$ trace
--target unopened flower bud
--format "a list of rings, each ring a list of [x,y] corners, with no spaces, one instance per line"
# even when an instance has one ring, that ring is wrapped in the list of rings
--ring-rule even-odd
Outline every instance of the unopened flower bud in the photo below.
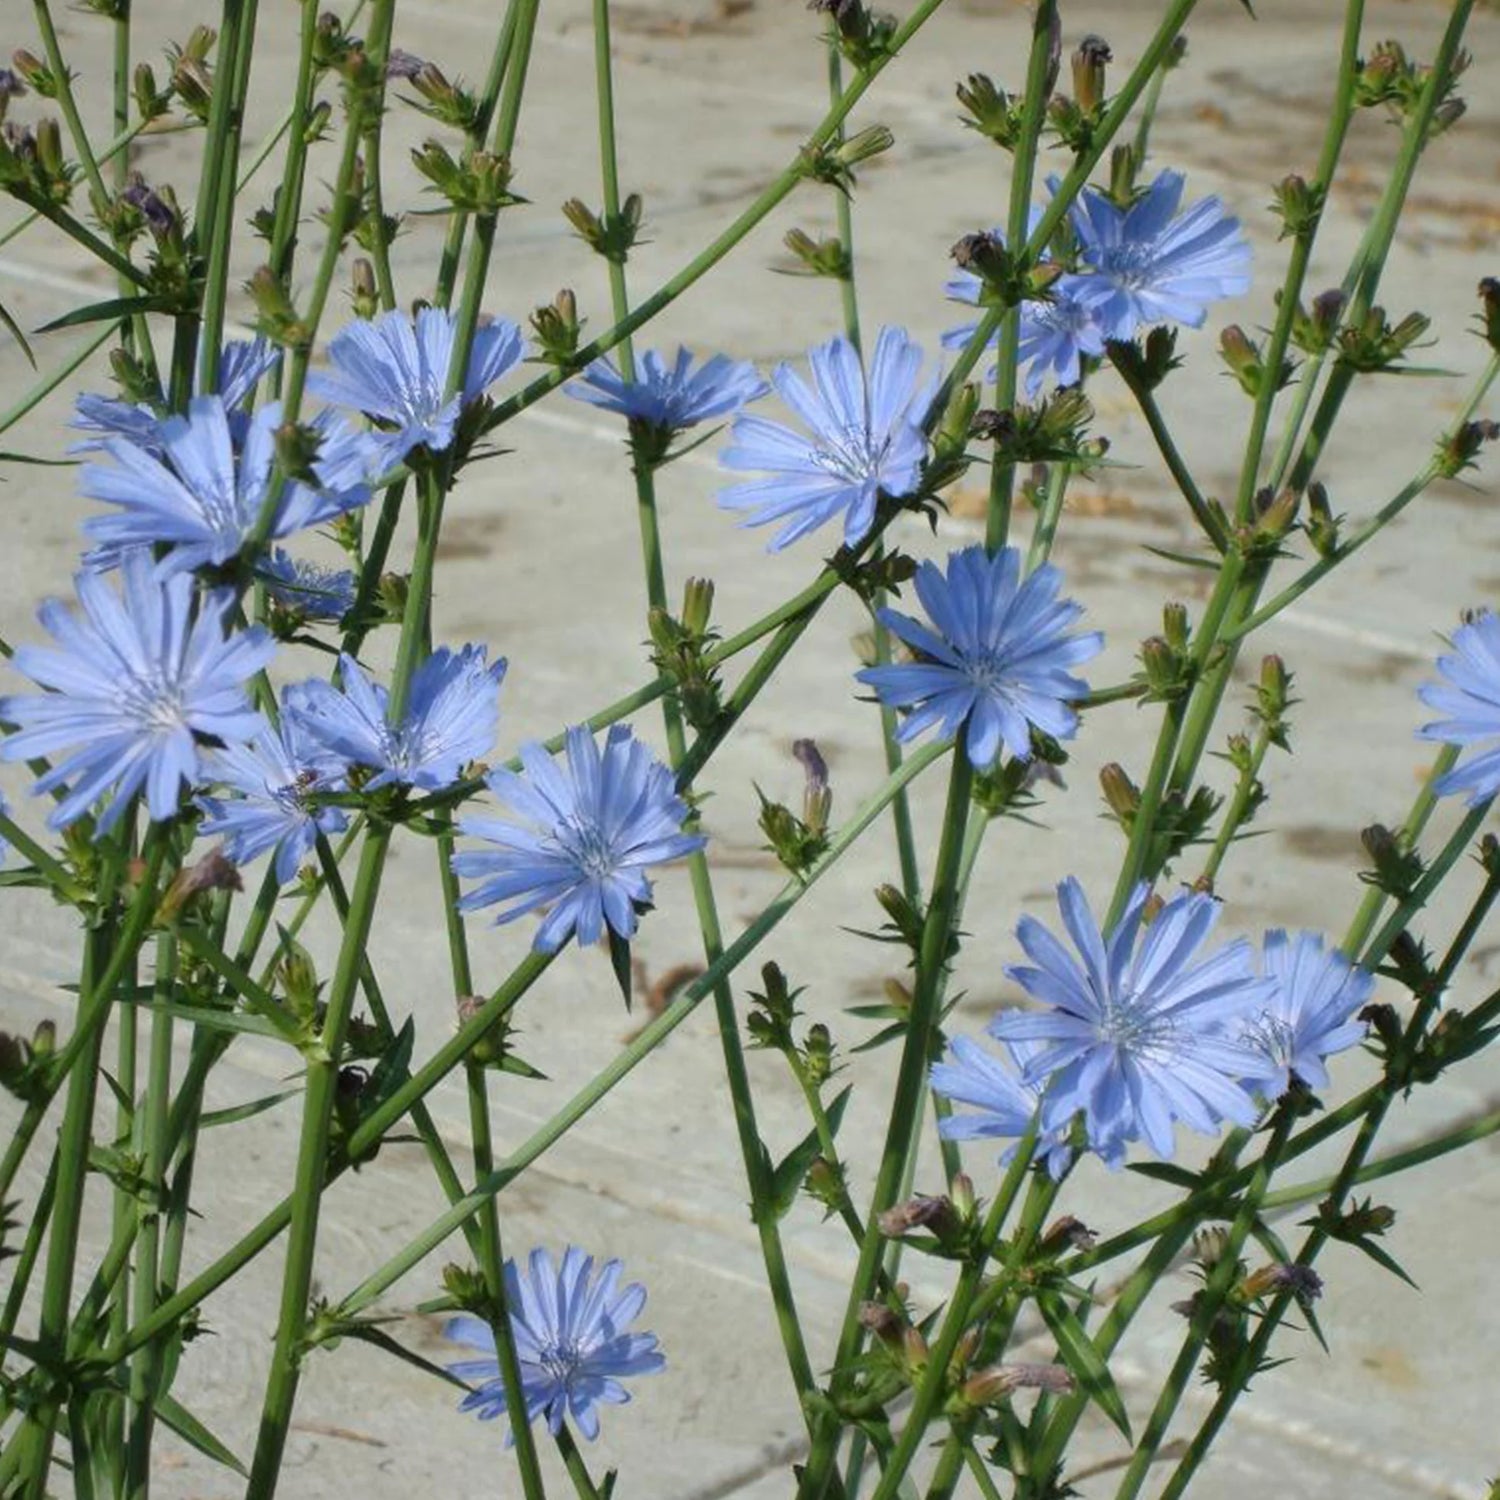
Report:
[[[930,1196],[919,1195],[894,1206],[877,1216],[877,1225],[883,1235],[892,1238],[899,1238],[917,1229],[928,1229],[941,1243],[950,1240],[962,1227],[953,1203],[946,1195]]]
[[[1140,792],[1123,768],[1117,763],[1109,763],[1101,769],[1099,777],[1105,800],[1111,812],[1127,829],[1139,809],[1140,801]]]
[[[1493,351],[1500,352],[1500,278],[1486,277],[1479,282],[1478,291],[1481,302],[1482,335]]]
[[[1106,67],[1113,59],[1111,49],[1102,37],[1091,33],[1084,37],[1073,54],[1071,62],[1075,99],[1079,109],[1090,115],[1100,108],[1105,97]]]
[[[41,60],[24,48],[18,48],[12,54],[11,61],[13,70],[32,88],[45,97],[51,97],[53,92],[51,72]]]
[[[1038,1251],[1045,1255],[1057,1255],[1066,1250],[1087,1250],[1096,1243],[1096,1236],[1083,1222],[1071,1215],[1063,1215],[1048,1226],[1038,1243]]]
[[[835,160],[845,168],[851,168],[891,149],[896,142],[892,133],[885,125],[875,125],[866,128],[845,140],[834,152]]]
[[[379,310],[379,297],[374,268],[371,262],[363,257],[356,257],[351,266],[351,299],[355,315],[364,320],[372,319]]]

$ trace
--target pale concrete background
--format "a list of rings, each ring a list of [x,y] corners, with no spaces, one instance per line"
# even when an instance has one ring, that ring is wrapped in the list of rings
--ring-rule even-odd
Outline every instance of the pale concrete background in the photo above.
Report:
[[[623,1261],[651,1290],[643,1325],[659,1334],[670,1366],[605,1419],[590,1465],[621,1467],[620,1493],[669,1500],[786,1496],[800,1433],[758,1264],[707,1008],[502,1197],[507,1249],[575,1242]],[[1424,1289],[1420,1297],[1347,1250],[1323,1259],[1331,1358],[1293,1334],[1277,1346],[1296,1361],[1260,1379],[1200,1480],[1203,1497],[1480,1496],[1498,1471],[1491,1244],[1500,1206],[1493,1142],[1376,1190],[1401,1216],[1387,1242]],[[1264,838],[1237,851],[1221,880],[1228,929],[1314,923],[1338,934],[1360,899],[1358,828],[1402,815],[1427,759],[1414,692],[1459,608],[1500,594],[1496,520],[1481,481],[1438,486],[1347,570],[1262,634],[1297,673],[1296,758],[1270,761]],[[445,640],[485,639],[509,657],[500,750],[575,718],[646,675],[632,499],[615,426],[572,402],[552,398],[507,430],[513,455],[468,471],[450,509],[436,612]],[[645,195],[651,235],[630,266],[638,295],[683,264],[784,162],[824,106],[816,18],[784,0],[757,0],[727,16],[706,0],[658,0],[615,12],[623,186]],[[864,173],[855,213],[865,324],[902,320],[930,346],[956,316],[941,296],[952,240],[1000,215],[1006,159],[956,122],[953,79],[979,67],[1019,87],[1027,17],[1010,0],[952,0],[863,102],[853,124],[888,123],[898,146]],[[1384,501],[1420,463],[1484,358],[1470,331],[1476,280],[1496,269],[1500,19],[1481,12],[1472,25],[1467,121],[1429,153],[1385,280],[1386,306],[1430,313],[1446,381],[1365,381],[1323,469],[1336,508],[1358,518]],[[1265,326],[1285,251],[1264,208],[1272,181],[1315,160],[1340,6],[1262,0],[1256,24],[1231,0],[1205,0],[1154,135],[1156,161],[1188,171],[1190,194],[1219,193],[1242,215],[1258,251],[1254,292],[1213,319]],[[498,1433],[456,1413],[449,1389],[348,1344],[309,1363],[283,1490],[288,1496],[516,1493]],[[755,827],[752,782],[791,798],[801,782],[789,741],[813,734],[831,762],[838,808],[850,809],[881,777],[874,717],[849,678],[859,611],[836,599],[705,779],[711,850],[726,927],[736,931],[779,883]],[[555,209],[568,195],[598,202],[586,3],[549,0],[539,26],[515,180],[532,205],[504,219],[486,309],[516,318],[570,284],[595,330],[609,322],[604,277]],[[1049,911],[1053,883],[1073,871],[1102,899],[1120,854],[1119,833],[1099,817],[1096,770],[1112,758],[1143,774],[1156,716],[1125,704],[1090,717],[1041,827],[997,827],[969,904],[957,1026],[974,1034],[1013,989],[1002,975],[1021,910]],[[1191,538],[1125,393],[1106,377],[1092,391],[1119,467],[1078,488],[1055,555],[1110,644],[1092,680],[1119,681],[1167,597],[1200,599],[1198,576],[1142,550]],[[827,191],[807,187],[767,221],[730,265],[667,312],[651,337],[774,363],[838,328],[830,286],[771,274],[786,228],[832,229]],[[523,1051],[550,1081],[494,1086],[500,1151],[516,1143],[614,1052],[629,1027],[600,956],[568,952],[522,1011]],[[866,1033],[842,1008],[876,996],[892,955],[843,930],[880,920],[868,891],[895,870],[883,829],[838,868],[767,945],[846,1046]],[[713,575],[730,630],[813,574],[815,544],[773,558],[712,505],[715,468],[708,448],[663,476],[668,576]],[[212,1332],[185,1355],[178,1394],[242,1455],[252,1444],[280,1259],[274,1250],[205,1307]],[[330,1195],[318,1268],[322,1290],[337,1297],[429,1220],[442,1205],[417,1148],[394,1146]],[[394,1010],[418,1016],[420,1052],[444,1038],[452,1021],[429,845],[398,839],[371,953]],[[66,470],[8,468],[0,627],[7,639],[34,638],[33,601],[68,588],[84,514]],[[206,1141],[188,1271],[231,1243],[290,1183],[297,1113],[286,1106]],[[24,1031],[46,1014],[65,1022],[75,936],[65,915],[36,895],[8,891],[0,909],[0,1024]],[[1210,493],[1232,487],[1247,406],[1216,363],[1213,329],[1183,338],[1192,371],[1165,389],[1175,431]],[[59,237],[34,231],[0,249],[0,297],[28,328],[108,292],[108,283]],[[1380,114],[1357,119],[1310,285],[1335,283],[1370,211],[1397,134]],[[850,1257],[836,1229],[799,1204],[784,1225],[815,1360],[829,1359]],[[484,70],[496,6],[402,0],[395,41],[472,80]],[[1139,1422],[1182,1332],[1168,1306],[1192,1286],[1173,1276],[1121,1350],[1115,1368]],[[1407,1143],[1498,1102],[1483,1061],[1394,1111],[1385,1142]],[[1106,1234],[1164,1201],[1152,1185],[1087,1164],[1071,1180],[1063,1205]],[[667,871],[637,947],[653,974],[696,954],[685,878]],[[1067,44],[1097,29],[1128,67],[1160,7],[1152,0],[1066,5]],[[274,119],[290,68],[292,11],[265,7],[248,141]],[[842,1136],[856,1173],[868,1179],[891,1053],[849,1068],[861,1081]],[[1427,58],[1448,10],[1435,0],[1371,0],[1367,40],[1395,36]],[[294,1070],[286,1053],[245,1041],[215,1075],[216,1104],[254,1097]],[[231,1477],[165,1439],[159,1493],[208,1500],[239,1492]],[[805,1128],[779,1060],[751,1057],[765,1132],[782,1148]],[[65,41],[92,116],[99,116],[108,54],[99,22],[65,11]],[[430,207],[401,147],[430,132],[401,107],[390,114],[389,205]],[[395,251],[404,296],[427,290],[441,223],[412,217]],[[72,382],[3,443],[53,457],[62,451]],[[194,140],[168,136],[141,143],[140,170],[191,193]],[[138,2],[140,55],[184,34],[206,6]],[[530,939],[527,928],[473,932],[480,985],[493,984]],[[925,556],[978,537],[964,494],[935,537],[913,522],[898,541]],[[1495,984],[1500,944],[1481,939],[1453,994],[1465,1005]],[[454,1243],[391,1293],[384,1310],[403,1315],[432,1294]],[[395,1332],[431,1358],[449,1357],[436,1323],[411,1315]],[[1116,1456],[1120,1440],[1100,1421],[1080,1433],[1077,1465]],[[450,1088],[433,1105],[457,1153],[467,1140],[463,1098]],[[12,345],[0,345],[4,405],[32,379]],[[907,1260],[920,1306],[943,1298],[942,1277]],[[1344,1061],[1334,1098],[1371,1076],[1359,1056]],[[941,787],[916,790],[924,829],[935,827]],[[1428,927],[1441,942],[1465,881]],[[990,1156],[971,1153],[982,1192],[994,1187]],[[40,342],[51,362],[75,345],[67,333]],[[1112,1493],[1107,1475],[1081,1483],[1086,1496]],[[18,6],[7,38],[32,43]],[[242,271],[254,269],[256,244],[241,236]],[[1207,1406],[1195,1387],[1183,1421]],[[269,197],[270,166],[249,197]],[[36,1192],[40,1152],[21,1188]]]

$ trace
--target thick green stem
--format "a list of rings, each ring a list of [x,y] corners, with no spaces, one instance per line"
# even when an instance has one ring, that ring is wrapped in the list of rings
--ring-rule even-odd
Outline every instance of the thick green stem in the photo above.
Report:
[[[363,953],[368,940],[391,830],[386,825],[373,825],[367,833],[324,1017],[319,1048],[307,1061],[303,1116],[275,1343],[246,1500],[266,1500],[275,1493],[299,1381],[301,1364],[307,1353],[306,1334],[318,1226],[329,1156],[332,1117],[342,1055]]]

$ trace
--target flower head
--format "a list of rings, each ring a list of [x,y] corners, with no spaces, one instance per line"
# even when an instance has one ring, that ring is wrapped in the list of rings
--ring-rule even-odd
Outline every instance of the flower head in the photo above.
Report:
[[[101,449],[109,437],[122,437],[156,455],[161,453],[160,429],[166,419],[152,407],[85,392],[75,399],[76,419],[69,425],[95,435],[71,447],[72,453]],[[261,335],[252,340],[230,341],[223,346],[219,360],[216,390],[225,406],[237,446],[242,440],[249,418],[246,406],[259,380],[277,364],[281,352]]]
[[[590,1441],[599,1433],[598,1405],[627,1403],[631,1397],[619,1381],[623,1378],[658,1373],[666,1365],[654,1335],[627,1331],[644,1306],[647,1292],[636,1282],[620,1287],[621,1261],[610,1259],[595,1273],[593,1257],[569,1245],[558,1267],[544,1249],[533,1249],[524,1275],[511,1260],[504,1267],[506,1298],[520,1372],[527,1425],[542,1413],[555,1436],[568,1416]],[[477,1317],[463,1316],[450,1320],[444,1331],[449,1339],[483,1352],[487,1357],[449,1364],[449,1372],[464,1380],[480,1382],[459,1406],[488,1421],[506,1412],[506,1398],[491,1327]]]
[[[1423,685],[1418,694],[1427,706],[1449,716],[1423,726],[1419,733],[1425,738],[1461,746],[1481,745],[1478,752],[1434,783],[1438,795],[1467,792],[1470,805],[1482,804],[1500,791],[1500,617],[1485,609],[1453,633],[1453,653],[1438,657],[1437,669],[1446,682]]]
[[[281,548],[276,548],[261,564],[257,574],[265,582],[268,595],[278,604],[307,620],[339,620],[352,608],[356,600],[356,582],[352,571],[329,568],[305,559],[294,559]]]
[[[83,495],[120,507],[116,512],[87,519],[83,531],[99,543],[86,560],[94,567],[113,567],[125,549],[170,545],[157,567],[163,575],[232,560],[253,535],[273,480],[274,434],[280,422],[280,403],[264,405],[251,418],[238,453],[224,399],[216,395],[194,398],[185,417],[169,418],[158,427],[159,452],[154,453],[125,438],[107,439],[103,445],[113,463],[84,465],[79,485]],[[327,487],[321,460],[313,466],[321,482],[316,486],[294,481],[283,484],[268,535],[278,539],[368,503],[371,490],[362,482],[339,488]],[[335,477],[348,478],[341,464]]]
[[[842,335],[810,351],[814,390],[785,363],[771,377],[778,392],[810,431],[810,436],[768,419],[743,413],[733,422],[732,441],[719,458],[731,470],[762,472],[768,476],[731,485],[719,493],[721,507],[749,512],[747,526],[786,521],[769,546],[775,551],[842,514],[845,544],[854,545],[869,532],[880,492],[901,498],[916,489],[927,444],[921,424],[934,393],[931,384],[918,389],[922,352],[902,328],[888,327],[881,329],[868,377],[852,344]]]
[[[1169,321],[1200,327],[1211,302],[1243,293],[1249,289],[1251,252],[1238,224],[1216,197],[1205,198],[1178,214],[1185,180],[1179,172],[1163,171],[1138,200],[1125,210],[1099,189],[1087,188],[1069,211],[1088,274],[1076,294],[1091,300],[1109,339],[1128,339],[1141,325]]]
[[[1276,985],[1263,1008],[1242,1020],[1239,1040],[1263,1055],[1260,1073],[1250,1081],[1270,1099],[1280,1098],[1290,1087],[1293,1074],[1309,1087],[1326,1087],[1329,1081],[1324,1058],[1359,1044],[1366,1037],[1366,1024],[1354,1019],[1373,993],[1374,977],[1335,949],[1325,949],[1323,935],[1306,931],[1289,938],[1284,930],[1271,930],[1265,935],[1261,972]]]
[[[1036,1044],[1020,1043],[1006,1045],[1002,1059],[961,1035],[951,1040],[949,1060],[934,1064],[930,1071],[932,1091],[956,1103],[974,1106],[976,1113],[955,1113],[939,1120],[939,1134],[946,1139],[960,1140],[993,1137],[1016,1140],[1025,1135],[1036,1117],[1043,1090],[1036,1084],[1024,1081],[1024,1065],[1038,1051]],[[1073,1158],[1066,1130],[1052,1130],[1039,1142],[1052,1178],[1059,1181]],[[1001,1157],[1008,1162],[1016,1148],[1010,1147]]]
[[[698,423],[722,418],[766,394],[770,388],[752,364],[716,354],[693,372],[691,352],[680,346],[670,366],[656,350],[644,351],[635,378],[627,382],[607,358],[597,359],[564,388],[567,395],[672,435]]]
[[[1020,305],[1018,364],[1026,370],[1025,388],[1028,398],[1035,400],[1049,375],[1060,386],[1077,384],[1082,377],[1082,358],[1104,356],[1107,334],[1096,301],[1087,295],[1088,277],[1064,273],[1049,285],[1045,300],[1027,300]],[[952,300],[978,304],[982,287],[981,279],[970,271],[960,270],[947,283],[944,290]],[[959,348],[968,342],[979,326],[976,320],[948,330],[940,340],[946,348]],[[993,368],[986,377],[993,382],[997,374]],[[998,331],[990,340],[991,348],[998,341]],[[1003,240],[1001,232],[996,230],[993,237]]]
[[[1099,633],[1069,634],[1068,629],[1083,613],[1079,605],[1057,599],[1062,574],[1046,563],[1021,580],[1019,551],[1009,547],[992,557],[978,545],[950,554],[945,573],[929,560],[919,567],[913,584],[935,630],[895,610],[880,608],[879,618],[920,657],[915,662],[866,668],[855,675],[874,689],[882,703],[911,710],[897,733],[907,740],[937,725],[945,737],[966,726],[966,752],[976,769],[989,768],[1003,748],[1023,760],[1031,755],[1030,725],[1061,740],[1074,734],[1078,718],[1067,702],[1084,696],[1088,685],[1065,669],[1094,657],[1103,647]]]
[[[413,673],[406,711],[399,723],[390,723],[388,691],[370,681],[353,657],[341,654],[339,669],[343,692],[319,678],[286,689],[286,715],[311,744],[338,764],[371,768],[377,773],[364,784],[370,791],[389,784],[405,784],[432,792],[455,782],[464,766],[488,755],[494,744],[498,715],[497,693],[508,665],[504,657],[488,666],[486,647],[471,644],[456,652],[444,646],[434,651]]]
[[[610,727],[602,755],[593,735],[582,726],[567,730],[565,767],[535,743],[520,748],[524,776],[505,770],[491,772],[486,781],[510,812],[534,825],[530,829],[491,817],[470,816],[460,820],[460,830],[499,847],[455,854],[452,864],[456,874],[480,880],[459,902],[461,910],[508,902],[495,920],[505,923],[541,906],[551,906],[534,939],[534,948],[553,953],[573,934],[585,945],[600,941],[606,926],[623,939],[635,934],[638,906],[651,900],[648,867],[694,853],[706,843],[704,837],[680,831],[690,809],[676,793],[670,771],[621,724]]]
[[[225,857],[242,866],[274,848],[276,877],[282,885],[291,880],[321,834],[340,833],[347,825],[345,814],[336,807],[316,808],[310,800],[315,793],[340,789],[343,780],[308,739],[295,718],[283,714],[280,731],[263,722],[252,743],[235,745],[210,753],[208,771],[214,781],[239,795],[233,797],[205,796],[198,799],[207,816],[198,829],[203,836],[223,836]]]
[[[123,599],[100,575],[84,572],[74,578],[83,615],[74,615],[53,599],[42,604],[38,617],[58,643],[58,648],[20,647],[12,664],[48,692],[0,698],[0,717],[21,726],[0,744],[0,759],[18,760],[78,747],[36,782],[38,794],[66,785],[69,792],[48,818],[52,828],[66,827],[109,791],[113,797],[99,825],[102,832],[114,824],[136,791],[144,787],[151,819],[164,820],[175,815],[181,790],[203,780],[203,740],[234,746],[253,738],[264,722],[248,702],[242,685],[271,660],[275,643],[259,626],[225,636],[225,623],[234,601],[227,592],[203,594],[194,619],[194,584],[186,574],[158,579],[148,553],[134,552],[122,559]]]
[[[1067,1130],[1076,1113],[1083,1112],[1089,1146],[1113,1166],[1122,1158],[1125,1143],[1143,1137],[1161,1158],[1173,1155],[1173,1122],[1179,1119],[1203,1133],[1216,1133],[1223,1119],[1253,1126],[1257,1109],[1241,1080],[1266,1072],[1263,1057],[1228,1032],[1232,1023],[1263,1008],[1272,984],[1253,977],[1248,944],[1240,939],[1206,958],[1197,956],[1218,918],[1218,904],[1207,895],[1185,894],[1167,903],[1141,937],[1147,886],[1138,887],[1109,938],[1103,937],[1077,881],[1070,878],[1058,887],[1060,914],[1078,952],[1077,960],[1040,922],[1026,916],[1018,926],[1018,939],[1035,966],[1013,966],[1006,970],[1043,1009],[1004,1013],[991,1022],[990,1033],[1003,1041],[1042,1043],[1023,1068],[1025,1082],[1045,1085],[1043,1124],[1045,1130]]]
[[[414,317],[395,309],[368,321],[356,320],[335,334],[327,349],[331,372],[310,375],[307,389],[323,399],[364,412],[378,423],[383,468],[395,467],[415,446],[424,445],[435,453],[451,446],[461,410],[479,397],[521,359],[525,346],[518,326],[507,320],[494,320],[477,327],[460,392],[444,398],[457,332],[455,315],[438,307],[423,307]]]

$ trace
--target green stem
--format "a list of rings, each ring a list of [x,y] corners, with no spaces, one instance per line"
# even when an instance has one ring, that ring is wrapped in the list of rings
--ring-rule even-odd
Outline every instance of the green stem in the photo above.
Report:
[[[951,1432],[943,1445],[926,1494],[926,1500],[951,1500],[964,1465],[966,1442],[956,1428]]]
[[[174,1024],[171,1015],[157,1012],[151,1018],[148,1086],[144,1103],[145,1116],[142,1130],[144,1186],[152,1198],[139,1215],[130,1317],[138,1322],[153,1311],[159,1286],[158,1259],[160,1224],[168,1159],[168,1130]],[[137,1352],[129,1374],[131,1417],[126,1455],[126,1493],[133,1500],[144,1500],[150,1485],[150,1446],[155,1423],[155,1397],[160,1375],[162,1344],[158,1341]],[[176,942],[165,933],[158,940],[154,990],[159,999],[169,999],[176,978]],[[116,1337],[125,1330],[111,1328]],[[125,1008],[133,1016],[134,1007]]]
[[[267,1500],[275,1493],[303,1361],[318,1226],[328,1164],[332,1114],[346,1034],[362,958],[368,940],[391,830],[385,825],[372,825],[366,835],[321,1031],[321,1047],[307,1061],[303,1113],[275,1343],[246,1500]]]
[[[1027,240],[1034,177],[1046,108],[1053,36],[1058,23],[1057,0],[1039,0],[1035,11],[1020,130],[1014,146],[1007,219],[1007,247],[1013,252]],[[1015,471],[1014,462],[1001,462],[998,453],[991,467],[986,520],[986,548],[993,555],[1006,545],[1010,523]],[[997,410],[1010,411],[1015,405],[1018,390],[1020,321],[1019,308],[1009,308],[1000,326],[996,399]]]
[[[316,78],[313,58],[319,10],[318,0],[301,0],[301,17],[292,113],[281,184],[277,190],[268,264],[282,285],[289,285],[297,247],[297,231],[302,205],[308,143],[304,124],[311,111]]]
[[[1256,1223],[1260,1207],[1295,1117],[1292,1107],[1281,1108],[1270,1141],[1255,1166],[1254,1174],[1202,1291],[1195,1298],[1188,1331],[1116,1493],[1116,1500],[1134,1500],[1145,1480],[1197,1364],[1198,1357],[1232,1289],[1239,1271],[1239,1253]]]
[[[1366,521],[1343,537],[1332,551],[1312,564],[1289,585],[1248,617],[1223,633],[1226,640],[1236,640],[1259,628],[1307,592],[1326,575],[1379,533],[1414,500],[1420,496],[1442,472],[1435,461],[1429,461],[1397,494]],[[1470,420],[1500,374],[1500,355],[1492,355],[1458,417],[1452,422],[1438,444],[1440,450],[1446,447]]]
[[[863,1343],[864,1329],[859,1317],[860,1306],[870,1298],[881,1264],[884,1245],[878,1217],[896,1201],[912,1139],[914,1115],[918,1112],[938,1021],[941,974],[948,961],[962,850],[969,812],[973,770],[961,746],[954,751],[950,765],[949,786],[933,880],[933,893],[925,918],[918,958],[915,991],[909,1013],[877,1176],[872,1193],[858,1265],[851,1284],[833,1366],[835,1395],[846,1389]],[[799,1492],[800,1500],[819,1500],[832,1479],[840,1433],[837,1419],[820,1421]]]
[[[885,809],[897,789],[912,780],[948,750],[947,745],[927,746],[905,762],[898,777],[888,779],[832,838],[828,848],[800,879],[789,881],[740,936],[728,945],[720,959],[680,992],[674,1002],[545,1123],[462,1202],[455,1204],[339,1304],[352,1313],[374,1301],[475,1212],[483,1198],[500,1192],[576,1124],[697,1008],[723,976],[733,973]],[[366,1133],[374,1140],[401,1116],[412,1098],[426,1093],[441,1075],[440,1054],[355,1132],[356,1145]],[[547,957],[535,955],[529,961],[539,973]],[[515,977],[529,983],[524,964]]]
[[[545,1489],[531,1427],[504,1280],[504,1258],[496,1200],[492,1196],[482,1204],[477,1215],[480,1244],[479,1260],[489,1299],[488,1321],[493,1335],[505,1394],[505,1406],[520,1471],[522,1488],[526,1500],[545,1500]],[[476,1180],[482,1180],[494,1171],[486,1069],[470,1061],[465,1067]]]
[[[220,163],[210,221],[199,218],[199,233],[206,227],[210,230],[202,307],[202,330],[199,340],[199,391],[215,392],[229,284],[229,265],[233,243],[237,172],[254,47],[258,0],[226,0],[219,44],[219,65],[204,156]],[[225,99],[222,119],[217,112],[221,96]]]
[[[971,1312],[987,1261],[1001,1234],[1031,1164],[1036,1138],[1035,1120],[1020,1141],[995,1200],[988,1213],[975,1252],[964,1265],[946,1311],[939,1336],[930,1350],[922,1380],[917,1386],[902,1431],[885,1466],[872,1500],[893,1500],[922,1441],[945,1388],[958,1343],[969,1326]],[[1025,1236],[1019,1233],[1007,1259],[1007,1270],[1018,1265]]]
[[[1109,346],[1110,361],[1134,397],[1152,435],[1162,459],[1198,524],[1216,550],[1222,554],[1229,547],[1229,539],[1222,520],[1213,510],[1199,489],[1171,434],[1149,385],[1145,383],[1131,361],[1121,358],[1114,346]]]
[[[556,1445],[579,1500],[601,1500],[600,1493],[588,1472],[586,1464],[566,1424],[564,1424],[555,1436]]]
[[[1200,878],[1211,889],[1230,846],[1246,820],[1259,783],[1258,778],[1271,743],[1270,730],[1262,728],[1250,749],[1250,757],[1239,777]]]

